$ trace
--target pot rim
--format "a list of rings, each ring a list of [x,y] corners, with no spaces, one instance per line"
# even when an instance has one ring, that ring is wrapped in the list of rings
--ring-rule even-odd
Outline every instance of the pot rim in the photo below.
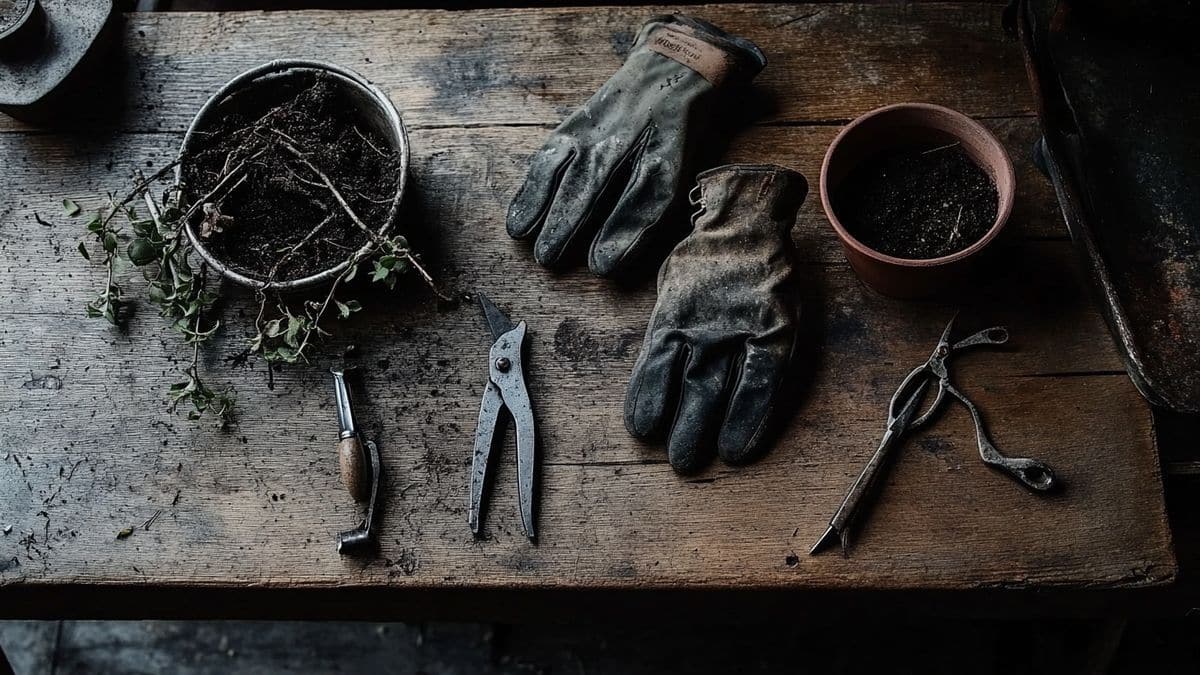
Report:
[[[306,59],[277,59],[245,71],[233,78],[211,95],[194,117],[188,128],[179,150],[181,158],[188,151],[195,132],[205,118],[222,102],[231,95],[252,86],[260,77],[291,71],[325,71],[339,77],[349,85],[356,87],[374,101],[387,123],[401,157],[399,178],[386,222],[375,232],[382,237],[394,226],[400,204],[406,191],[410,153],[409,141],[405,125],[393,102],[384,92],[354,71],[329,62]],[[349,259],[343,260],[337,265],[310,276],[283,281],[267,282],[244,275],[229,268],[212,254],[201,241],[191,222],[186,222],[183,227],[192,247],[206,263],[222,276],[240,285],[256,290],[296,291],[314,288],[336,279],[349,267]],[[181,183],[184,162],[180,161],[174,172],[176,184]],[[355,254],[364,254],[368,252],[372,244],[369,240]]]
[[[40,0],[30,0],[20,15],[15,18],[10,25],[0,31],[0,42],[13,38],[21,32],[33,16],[36,11],[40,9]]]
[[[857,252],[878,262],[906,268],[927,268],[947,265],[961,261],[979,252],[998,236],[1008,222],[1015,199],[1015,172],[1007,149],[988,129],[968,115],[944,106],[917,102],[902,102],[879,107],[859,116],[843,128],[835,137],[826,151],[820,171],[819,190],[824,213],[842,242]],[[844,139],[869,120],[888,114],[897,110],[916,110],[936,113],[955,119],[977,133],[989,144],[1000,151],[996,154],[1001,160],[993,167],[998,173],[1006,176],[1012,189],[1002,193],[998,190],[997,214],[992,226],[972,245],[960,251],[941,257],[922,259],[900,258],[883,253],[866,245],[853,236],[843,225],[834,211],[829,193],[828,174],[833,157]],[[947,132],[956,137],[961,135]],[[998,185],[1001,181],[993,179]]]

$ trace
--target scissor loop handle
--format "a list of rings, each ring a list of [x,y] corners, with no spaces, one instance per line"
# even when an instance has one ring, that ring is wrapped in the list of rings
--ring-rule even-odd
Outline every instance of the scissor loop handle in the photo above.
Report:
[[[1026,487],[1036,492],[1045,492],[1054,488],[1057,484],[1057,479],[1052,469],[1044,463],[1038,460],[1028,458],[999,456],[992,458],[984,458],[985,463],[1004,471]]]
[[[979,345],[1002,345],[1008,342],[1010,336],[1006,327],[1002,326],[996,326],[978,332],[954,344],[952,348],[952,351]]]
[[[923,395],[921,377],[925,378],[937,384],[937,388],[932,400],[920,415],[906,422],[905,431],[914,430],[926,424],[938,410],[944,399],[946,391],[946,381],[938,375],[930,364],[926,363],[912,370],[905,378],[892,397],[889,408],[888,426],[891,427],[897,420],[905,405],[914,396]]]
[[[1019,457],[1009,457],[1000,452],[993,443],[987,431],[985,423],[977,406],[958,390],[952,386],[947,386],[948,391],[970,411],[976,430],[977,442],[981,459],[986,464],[1002,470],[1027,488],[1039,492],[1045,492],[1057,486],[1057,479],[1052,469],[1045,463],[1034,459]]]
[[[888,428],[892,427],[898,420],[904,408],[913,397],[923,395],[923,390],[921,378],[925,377],[938,382],[936,374],[932,372],[928,364],[924,364],[914,369],[907,375],[891,397],[888,414]],[[927,410],[916,420],[909,420],[905,422],[906,430],[915,428],[925,421],[940,404],[944,394],[939,381],[939,388],[934,400]]]

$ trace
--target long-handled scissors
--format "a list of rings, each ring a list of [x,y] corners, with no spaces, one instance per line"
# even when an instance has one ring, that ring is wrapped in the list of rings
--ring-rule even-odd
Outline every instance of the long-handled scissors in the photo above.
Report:
[[[980,411],[950,380],[947,362],[954,352],[974,346],[1005,344],[1009,338],[1008,330],[1001,326],[985,329],[957,342],[951,342],[950,337],[954,322],[952,317],[929,359],[908,374],[891,398],[886,432],[878,448],[856,480],[829,524],[828,528],[809,552],[816,554],[837,537],[845,554],[849,543],[849,532],[864,498],[876,483],[882,467],[902,436],[928,423],[938,411],[948,393],[965,405],[972,415],[981,459],[986,464],[1003,471],[1029,489],[1039,493],[1049,491],[1057,485],[1056,475],[1048,465],[1036,459],[1009,457],[999,451],[989,437]],[[937,383],[937,391],[929,407],[919,416],[913,417],[932,380]]]
[[[470,482],[469,525],[475,536],[480,532],[480,514],[492,451],[495,445],[501,412],[507,409],[514,421],[517,449],[517,482],[522,528],[528,538],[535,539],[533,506],[534,477],[536,456],[535,421],[523,371],[523,350],[527,329],[524,320],[516,325],[483,294],[477,293],[494,341],[489,354],[489,377],[483,394],[475,440]]]

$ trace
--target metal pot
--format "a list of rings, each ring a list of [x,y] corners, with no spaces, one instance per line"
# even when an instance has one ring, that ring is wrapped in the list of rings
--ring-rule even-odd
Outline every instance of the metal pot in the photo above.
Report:
[[[119,21],[119,13],[115,12],[113,0],[0,0],[0,112],[33,124],[73,122],[79,118],[90,119],[95,113],[91,108],[111,107],[108,101],[96,101],[97,96],[117,87],[109,86],[112,78],[120,78],[115,68],[108,67]],[[80,107],[79,102],[86,99],[95,105]]]
[[[238,75],[216,92],[201,108],[189,126],[180,150],[180,155],[186,158],[195,143],[195,134],[221,111],[222,106],[271,87],[287,86],[299,78],[309,78],[316,72],[327,73],[344,88],[346,94],[363,116],[365,124],[382,137],[390,149],[401,154],[400,174],[387,220],[376,232],[385,235],[393,226],[405,189],[409,159],[409,144],[406,130],[400,115],[387,95],[358,74],[346,68],[320,61],[288,59],[272,61]],[[229,268],[208,250],[196,231],[193,222],[184,224],[186,234],[193,248],[210,267],[234,283],[257,290],[269,286],[263,281],[248,277]],[[310,276],[292,280],[271,282],[269,288],[279,291],[294,291],[307,290],[332,282],[347,269],[350,260],[343,260],[340,264]],[[176,183],[182,180],[185,160],[175,170]],[[359,252],[364,254],[371,246],[369,241]],[[297,223],[297,227],[306,227],[312,224]]]
[[[884,295],[903,298],[921,298],[952,291],[971,271],[980,254],[999,234],[1007,222],[1014,202],[1015,174],[1011,161],[1003,145],[984,127],[966,115],[945,107],[921,103],[900,103],[876,109],[857,118],[837,135],[827,150],[820,173],[820,195],[824,211],[842,245],[846,257],[856,274],[867,284]],[[891,148],[922,143],[944,144],[958,142],[968,156],[993,179],[998,193],[997,215],[991,228],[977,241],[965,249],[946,256],[928,259],[905,259],[888,255],[868,247],[851,235],[839,219],[833,207],[831,196],[850,172],[863,161]]]

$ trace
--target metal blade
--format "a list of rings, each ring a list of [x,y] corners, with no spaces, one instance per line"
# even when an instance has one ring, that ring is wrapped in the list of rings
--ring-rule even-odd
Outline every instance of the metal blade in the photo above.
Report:
[[[930,380],[924,379],[912,394],[892,423],[887,430],[891,431],[894,430],[901,433],[907,431],[918,407],[926,391],[930,385]]]
[[[512,330],[515,326],[508,316],[495,306],[486,295],[481,292],[476,291],[479,301],[484,313],[494,340],[498,340],[502,335]]]
[[[812,547],[809,552],[809,555],[815,555],[825,548],[830,543],[840,535],[834,526],[830,525],[824,533]]]
[[[481,404],[474,446],[470,484],[468,523],[473,533],[478,535],[480,526],[480,513],[488,476],[488,470],[500,414],[505,406],[500,390],[495,383],[490,380],[486,384]]]
[[[534,483],[536,460],[536,437],[534,413],[524,378],[522,351],[527,329],[526,323],[522,321],[515,328],[496,340],[489,353],[491,381],[497,386],[506,408],[512,416],[515,428],[517,445],[518,493],[523,531],[531,540],[536,538],[534,523]]]
[[[903,436],[922,396],[930,382],[923,381],[906,403],[885,432],[876,450],[853,484],[829,523],[829,527],[809,552],[814,555],[822,550],[836,536],[841,542],[843,555],[847,554],[850,532],[855,523],[864,499],[876,486],[889,455]]]
[[[537,539],[534,523],[534,477],[536,462],[536,436],[534,416],[523,382],[517,381],[522,395],[517,397],[515,404],[507,406],[514,419],[517,445],[518,495],[523,531],[530,540]],[[505,394],[505,400],[509,400],[509,395]]]
[[[954,325],[959,313],[957,311],[948,322],[939,341],[939,345],[944,344],[949,344],[950,340],[950,336]]]

